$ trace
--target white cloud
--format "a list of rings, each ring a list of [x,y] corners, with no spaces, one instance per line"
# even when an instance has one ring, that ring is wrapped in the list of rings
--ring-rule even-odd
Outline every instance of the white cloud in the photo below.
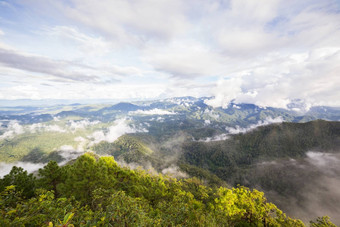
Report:
[[[247,128],[241,128],[241,127],[237,125],[236,127],[226,127],[226,132],[227,130],[228,134],[234,134],[245,133],[253,130],[257,128],[258,127],[267,125],[275,123],[279,123],[283,122],[283,121],[282,117],[278,117],[273,119],[273,118],[270,117],[262,121],[258,121],[258,123],[249,125]]]
[[[53,36],[57,36],[64,40],[71,42],[70,44],[77,45],[81,51],[87,54],[98,55],[102,55],[109,52],[112,48],[112,46],[110,42],[106,41],[101,37],[95,37],[82,33],[77,29],[73,27],[65,26],[56,26],[54,27],[45,29],[45,34]]]
[[[110,143],[114,142],[117,139],[121,136],[127,133],[132,133],[136,132],[136,129],[132,128],[126,124],[126,119],[120,119],[115,121],[113,126],[111,126],[104,131],[96,131],[91,135],[88,137],[92,140],[89,145],[90,146],[91,146],[98,143],[102,141],[106,141]]]
[[[225,57],[215,52],[203,44],[198,42],[194,38],[189,40],[181,40],[181,42],[172,42],[165,46],[161,44],[159,46],[155,45],[148,46],[144,50],[145,61],[151,64],[155,69],[166,73],[175,78],[184,79],[189,78],[191,79],[197,77],[204,76],[221,75],[225,68]]]
[[[0,43],[0,52],[1,71],[6,82],[0,92],[0,98],[8,99],[23,98],[113,98],[117,99],[170,97],[187,95],[200,96],[214,95],[215,99],[209,101],[212,106],[225,106],[232,100],[260,105],[286,108],[290,102],[299,99],[307,103],[306,106],[321,105],[340,105],[338,88],[340,83],[337,73],[339,71],[340,23],[339,4],[334,0],[318,1],[313,0],[299,1],[289,1],[277,0],[260,2],[251,0],[209,1],[184,1],[174,0],[156,1],[152,0],[128,1],[119,0],[115,1],[104,0],[99,3],[89,0],[54,1],[50,0],[29,0],[20,2],[23,7],[8,3],[14,10],[6,12],[23,28],[30,24],[21,18],[21,8],[28,8],[38,19],[34,36],[24,30],[14,33],[6,28],[6,43]],[[57,38],[47,37],[35,33],[45,29]],[[39,84],[50,82],[49,90]],[[55,26],[55,21],[63,21],[62,26]],[[113,85],[106,85],[109,81],[122,83]],[[81,49],[80,53],[70,54],[75,49]],[[16,37],[25,37],[25,44]],[[65,48],[65,43],[70,44],[71,48]],[[7,46],[14,46],[19,49],[14,50]],[[132,74],[136,77],[124,79]],[[90,56],[98,53],[96,58]],[[40,22],[44,20],[44,28]]]
[[[43,74],[46,76],[57,78],[61,80],[68,81],[97,81],[99,76],[93,75],[93,70],[91,71],[88,67],[68,61],[59,60],[55,60],[47,57],[25,53],[14,49],[4,48],[0,48],[0,65],[5,67],[17,69],[22,70],[33,73]]]
[[[63,129],[59,126],[57,125],[46,125],[45,128],[46,131],[58,132],[62,133],[67,131]]]
[[[84,153],[85,151],[84,147],[88,141],[88,140],[80,136],[74,139],[74,141],[79,142],[76,149],[71,145],[63,145],[59,148],[57,150],[60,155],[66,160],[58,164],[63,165],[65,164],[71,160],[75,159]]]
[[[156,108],[155,109],[147,110],[143,110],[131,111],[127,114],[132,115],[172,115],[176,114],[175,112],[171,112],[169,111]]]
[[[87,144],[88,140],[80,136],[78,137],[77,137],[73,140],[80,143],[78,144],[77,148],[77,151],[79,152],[83,152],[86,150],[84,149],[86,144]]]
[[[4,162],[0,163],[0,177],[2,177],[5,175],[9,174],[13,166],[21,167],[29,173],[31,173],[36,171],[39,169],[44,167],[44,164],[40,163],[21,162],[9,163],[2,163]]]
[[[220,106],[224,108],[227,107],[230,102],[231,101],[236,98],[241,94],[242,94],[241,83],[242,85],[242,80],[238,78],[230,78],[232,79],[225,80],[221,80],[219,81],[215,90],[215,96],[213,99],[205,100],[204,102],[208,105],[215,107],[219,107]]]
[[[221,116],[213,110],[209,110],[207,107],[203,113],[208,115],[210,117],[214,119],[217,119]]]
[[[339,160],[334,154],[328,153],[324,153],[318,152],[310,151],[306,153],[307,157],[307,161],[308,161],[314,165],[315,165],[320,168],[326,167],[332,165],[340,166],[339,165]]]
[[[75,151],[74,147],[70,145],[63,145],[58,149],[61,151],[67,151],[68,152]]]
[[[229,138],[228,134],[219,134],[221,135],[216,135],[212,137],[208,137],[203,139],[197,140],[200,142],[209,142],[216,141],[220,141],[224,140],[229,139]]]
[[[106,35],[111,38],[120,42],[135,43],[143,39],[158,38],[167,39],[176,34],[184,32],[187,27],[187,20],[182,12],[184,7],[182,2],[177,0],[170,0],[160,1],[146,0],[130,2],[129,1],[119,0],[114,1],[104,0],[99,3],[89,0],[82,1],[76,0],[72,0],[72,7],[64,6],[64,13],[69,17],[81,23],[86,25],[99,32]]]
[[[171,165],[171,166],[162,170],[162,174],[167,175],[169,175],[173,177],[180,178],[187,178],[188,176],[187,174],[179,170],[179,167],[174,165]]]
[[[340,93],[339,89],[335,89],[340,85],[340,79],[336,73],[339,67],[337,63],[340,59],[340,45],[339,48],[324,48],[314,49],[309,52],[297,54],[292,54],[287,56],[277,55],[263,60],[259,66],[253,67],[238,74],[238,77],[226,80],[219,81],[214,90],[215,98],[211,100],[207,100],[206,103],[215,107],[219,106],[226,107],[232,99],[239,103],[253,103],[260,106],[269,106],[283,108],[287,108],[288,104],[297,99],[303,100],[308,106],[319,105],[327,105],[336,106],[340,105],[339,97]]]
[[[100,123],[100,121],[89,121],[88,119],[84,119],[84,120],[77,121],[71,120],[69,122],[70,125],[69,126],[72,131],[74,131],[80,129],[84,129],[90,126],[92,126]]]
[[[5,128],[1,127],[5,130],[4,131],[2,135],[0,135],[0,140],[5,139],[10,139],[17,135],[25,133],[24,132],[24,128],[18,122],[18,121],[13,120],[8,123],[7,128]]]
[[[58,154],[60,154],[65,160],[60,163],[59,164],[59,165],[63,165],[70,161],[75,159],[84,153],[84,151],[83,149],[77,150],[79,149],[74,149],[74,147],[70,145],[62,145],[58,150]]]
[[[209,120],[205,120],[204,123],[205,127],[206,126],[211,124],[211,121]]]
[[[32,133],[40,132],[44,131],[51,132],[58,132],[63,133],[68,131],[64,129],[59,126],[54,124],[55,125],[49,125],[41,123],[34,123],[36,124],[29,125],[25,127],[25,130],[27,130]]]

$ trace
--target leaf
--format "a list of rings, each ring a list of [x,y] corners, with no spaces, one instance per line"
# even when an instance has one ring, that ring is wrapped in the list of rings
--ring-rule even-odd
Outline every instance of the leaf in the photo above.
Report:
[[[66,215],[64,218],[63,224],[67,224],[71,219],[74,215],[75,214],[71,212],[67,214]]]

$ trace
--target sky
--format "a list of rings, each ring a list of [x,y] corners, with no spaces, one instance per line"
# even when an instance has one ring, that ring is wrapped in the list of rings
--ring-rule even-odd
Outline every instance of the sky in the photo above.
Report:
[[[340,106],[340,0],[229,0],[78,0],[0,0],[0,99],[12,100],[19,99],[77,99],[81,100],[102,99],[127,100],[132,99],[157,99],[182,96],[215,96],[206,103],[215,107],[226,106],[232,101],[236,103],[251,103],[261,106],[268,106],[286,108],[292,103],[303,103],[307,108],[320,105],[333,106]]]

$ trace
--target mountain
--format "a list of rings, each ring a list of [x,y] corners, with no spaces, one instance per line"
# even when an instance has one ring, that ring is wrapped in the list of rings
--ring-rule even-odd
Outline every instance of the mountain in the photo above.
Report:
[[[131,111],[135,111],[139,109],[140,109],[140,107],[136,105],[130,103],[126,103],[123,102],[116,104],[112,106],[103,108],[102,110],[101,108],[101,112],[103,112],[113,110],[125,112]]]
[[[2,211],[0,221],[1,225],[30,225],[37,226],[49,224],[49,226],[60,223],[64,226],[128,226],[132,225],[141,226],[176,226],[181,225],[192,226],[304,226],[302,221],[288,217],[272,203],[268,203],[262,192],[255,190],[250,190],[244,187],[239,187],[230,189],[222,187],[218,188],[211,188],[203,185],[196,179],[177,180],[167,176],[148,174],[140,170],[132,170],[120,167],[112,157],[99,157],[92,154],[85,154],[66,166],[60,167],[55,162],[51,162],[38,171],[38,179],[21,168],[13,167],[12,172],[0,180],[0,206]],[[317,226],[325,225],[334,226],[327,217],[322,217],[311,223]]]
[[[135,137],[134,143],[140,143],[140,147],[152,147],[153,153],[137,152],[132,145],[118,148],[115,144],[127,137],[120,138],[112,145],[104,142],[93,148],[97,153],[113,155],[117,160],[121,160],[127,163],[135,163],[131,166],[139,165],[150,169],[150,165],[156,170],[161,172],[169,168],[173,168],[205,181],[209,185],[229,185],[233,186],[242,185],[264,191],[269,200],[273,202],[290,215],[298,215],[305,221],[325,213],[331,216],[338,224],[340,220],[338,215],[340,207],[337,205],[340,198],[334,185],[340,184],[336,176],[340,173],[340,122],[332,122],[321,120],[303,123],[279,123],[261,126],[244,133],[228,135],[228,139],[215,141],[209,140],[194,141],[190,135],[195,134],[187,127],[183,128],[181,134],[171,137],[157,139],[158,132],[152,135],[132,134],[128,137]],[[312,201],[310,197],[319,198],[322,202]],[[199,133],[205,134],[201,129],[194,129]]]
[[[90,151],[100,155],[113,156],[120,165],[135,169],[139,166],[144,169],[156,173],[170,174],[179,179],[194,177],[202,181],[204,185],[211,187],[236,187],[240,185],[265,192],[267,198],[285,212],[306,221],[318,216],[329,215],[335,222],[340,224],[340,197],[337,189],[340,185],[338,177],[340,173],[339,141],[339,123],[340,109],[333,107],[317,107],[307,108],[297,101],[286,109],[258,106],[251,104],[230,103],[226,108],[214,108],[206,104],[209,97],[196,98],[192,97],[179,97],[169,99],[112,104],[78,104],[37,107],[0,107],[0,162],[0,176],[7,174],[12,166],[17,165],[28,168],[32,173],[52,159],[63,165]]]
[[[340,109],[335,107],[313,107],[308,110],[303,112],[299,111],[293,111],[298,109],[296,104],[291,104],[288,109],[284,109],[268,107],[264,108],[253,104],[231,103],[225,108],[214,108],[206,104],[205,101],[211,99],[210,97],[195,98],[193,97],[179,97],[169,99],[150,101],[144,101],[132,103],[124,102],[118,103],[114,105],[96,105],[76,104],[53,106],[25,107],[21,106],[15,107],[0,107],[0,120],[17,120],[26,124],[34,122],[29,122],[29,118],[41,118],[40,122],[46,122],[52,120],[43,115],[50,114],[58,117],[77,116],[84,118],[95,119],[106,121],[111,121],[118,117],[123,117],[134,111],[162,110],[172,112],[186,119],[215,122],[219,124],[224,124],[228,126],[234,126],[238,125],[244,127],[250,124],[255,124],[259,121],[269,118],[276,118],[280,117],[283,121],[294,122],[304,122],[318,119],[331,120],[336,121],[340,119]],[[130,116],[138,120],[139,116],[137,114]]]

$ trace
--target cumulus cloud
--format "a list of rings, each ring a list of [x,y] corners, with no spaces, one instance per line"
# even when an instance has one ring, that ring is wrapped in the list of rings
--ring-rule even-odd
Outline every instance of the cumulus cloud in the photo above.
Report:
[[[274,118],[269,117],[262,121],[258,121],[258,123],[249,125],[247,128],[241,128],[241,127],[237,125],[236,127],[226,127],[226,132],[227,130],[228,134],[234,134],[245,133],[253,130],[257,128],[258,127],[267,125],[275,123],[279,123],[283,122],[283,121],[282,117],[278,117],[273,119]]]
[[[15,121],[10,121],[7,126],[7,128],[3,128],[4,131],[2,135],[0,135],[0,139],[8,139],[12,138],[17,135],[24,133],[24,128],[18,122],[18,121],[13,120]]]
[[[58,154],[62,156],[64,160],[60,163],[59,164],[59,165],[63,165],[67,163],[71,160],[73,160],[80,156],[85,152],[84,147],[87,142],[87,141],[85,138],[81,137],[77,137],[76,139],[75,137],[75,141],[79,142],[79,143],[76,149],[71,145],[63,145],[57,149],[58,153]]]
[[[242,92],[241,86],[242,82],[243,81],[239,78],[232,78],[228,80],[220,80],[217,85],[215,92],[215,96],[213,99],[205,100],[204,102],[208,105],[215,107],[221,107],[226,108],[230,102],[239,96]]]
[[[80,152],[84,152],[84,148],[86,144],[88,141],[88,140],[80,136],[78,137],[77,137],[73,140],[80,143],[78,144],[77,148],[77,151]]]
[[[53,124],[54,125],[49,125],[41,123],[34,123],[36,124],[29,125],[25,127],[25,129],[32,133],[40,132],[44,131],[53,132],[58,132],[63,133],[68,131],[64,129],[57,125]]]
[[[88,26],[112,39],[122,42],[133,43],[139,43],[141,38],[148,39],[152,38],[161,39],[167,39],[172,37],[173,35],[184,32],[187,27],[188,22],[186,18],[183,14],[184,9],[184,5],[182,1],[175,0],[158,2],[146,0],[134,2],[129,2],[121,0],[113,1],[104,0],[99,4],[89,0],[81,1],[72,1],[72,8],[68,5],[64,5],[64,14],[70,18]]]
[[[145,60],[151,64],[152,64],[155,69],[171,75],[171,77],[178,79],[194,79],[195,77],[199,77],[213,75],[221,75],[224,71],[225,66],[223,63],[226,59],[219,54],[211,50],[207,47],[193,40],[188,41],[171,43],[166,46],[162,45],[161,47],[155,46],[150,46],[144,49]]]
[[[156,108],[155,109],[147,110],[143,110],[131,111],[130,110],[129,115],[172,115],[176,114],[175,112],[171,112],[169,111]]]
[[[89,121],[88,119],[84,119],[84,120],[77,121],[71,120],[67,123],[69,123],[69,128],[74,131],[74,130],[83,129],[87,128],[87,127],[95,125],[100,123],[100,121]]]
[[[106,141],[110,143],[114,142],[117,139],[121,136],[127,133],[132,133],[136,132],[136,129],[132,128],[126,124],[126,119],[120,119],[115,121],[113,126],[111,126],[104,131],[96,131],[91,135],[89,137],[92,141],[91,140],[90,146],[98,143],[102,141]]]
[[[238,103],[253,103],[260,106],[269,106],[285,108],[293,101],[297,99],[303,100],[308,106],[319,105],[340,105],[339,101],[336,97],[340,95],[339,90],[335,88],[339,86],[340,82],[335,73],[338,67],[340,42],[333,37],[339,37],[339,14],[331,9],[340,7],[331,1],[318,2],[310,1],[297,4],[292,2],[276,1],[270,1],[263,5],[263,3],[244,0],[246,1],[230,1],[230,6],[224,9],[215,8],[216,16],[206,19],[209,21],[219,19],[220,23],[210,23],[216,27],[211,29],[220,47],[224,49],[227,54],[235,57],[231,60],[226,75],[227,79],[221,79],[212,90],[215,98],[207,102],[214,107],[225,106],[232,100]]]
[[[216,96],[208,104],[214,106],[225,106],[233,100],[237,103],[253,103],[260,106],[269,106],[285,108],[295,100],[302,100],[309,107],[317,105],[339,106],[339,72],[340,24],[339,4],[332,0],[321,1],[309,0],[299,2],[278,0],[261,2],[249,0],[212,1],[181,1],[177,0],[153,1],[148,0],[136,1],[114,1],[104,0],[99,3],[88,0],[57,1],[48,0],[44,1],[23,1],[16,3],[22,7],[7,3],[17,11],[6,11],[8,15],[24,28],[27,24],[20,15],[22,9],[35,13],[35,17],[46,23],[45,30],[54,36],[48,38],[25,35],[32,43],[35,39],[42,47],[32,49],[31,44],[26,46],[21,42],[17,48],[27,51],[14,50],[0,43],[0,62],[6,78],[29,78],[29,86],[18,85],[18,80],[11,79],[11,83],[0,91],[0,98],[46,97],[51,98],[115,98],[119,99],[171,97],[185,95],[201,96],[205,95]],[[65,40],[81,50],[75,57],[69,49],[63,48]],[[51,82],[53,86],[48,89],[36,85],[39,79]],[[126,75],[141,75],[145,84],[141,85],[141,80],[125,80]],[[106,82],[118,80],[122,83],[115,86],[107,86]],[[65,26],[55,26],[51,21],[65,21]],[[5,29],[7,40],[17,37]],[[105,54],[95,59],[89,55],[96,52]],[[58,85],[58,82],[82,82],[74,85],[74,83]]]
[[[3,132],[3,133],[0,137],[0,139],[11,139],[18,135],[28,132],[33,133],[45,131],[52,132],[58,132],[62,133],[66,132],[66,130],[57,125],[48,125],[41,123],[37,123],[29,125],[20,125],[18,121],[14,120],[8,122],[6,127],[0,127]]]

